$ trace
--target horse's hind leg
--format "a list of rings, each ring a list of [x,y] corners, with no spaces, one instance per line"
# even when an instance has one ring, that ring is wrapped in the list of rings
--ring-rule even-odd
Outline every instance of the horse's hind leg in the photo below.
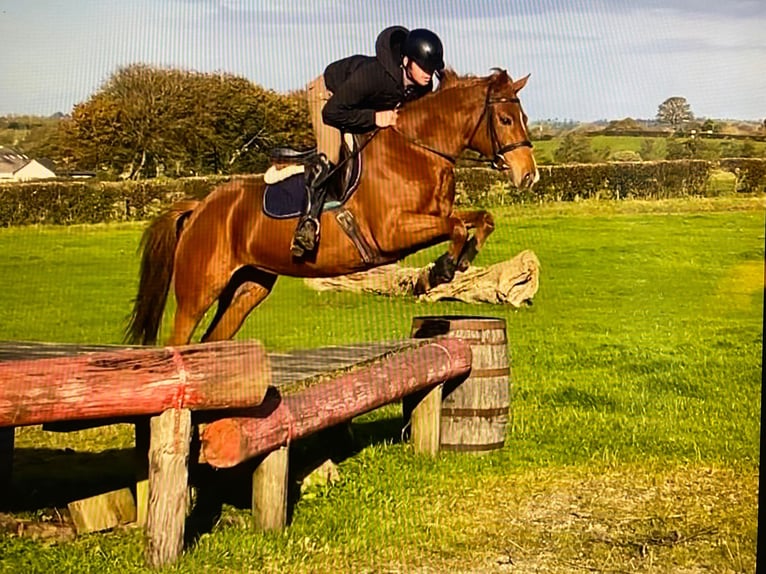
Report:
[[[242,267],[235,272],[220,296],[216,314],[201,341],[226,340],[232,338],[239,329],[247,316],[254,308],[268,296],[278,276],[252,267]]]
[[[223,291],[229,280],[230,272],[223,272],[219,269],[214,273],[205,273],[200,270],[200,266],[191,261],[183,260],[183,266],[177,259],[175,269],[175,289],[176,307],[173,330],[167,344],[171,346],[188,344],[191,340],[196,327],[204,315]]]
[[[185,345],[189,343],[197,325],[223,288],[225,285],[201,286],[205,291],[198,293],[190,293],[186,291],[183,295],[176,290],[176,302],[177,306],[174,319],[173,331],[167,342],[168,346]]]

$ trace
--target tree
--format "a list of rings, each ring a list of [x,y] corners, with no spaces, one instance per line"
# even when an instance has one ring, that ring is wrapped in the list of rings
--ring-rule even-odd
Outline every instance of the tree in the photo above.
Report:
[[[558,163],[590,163],[607,160],[609,155],[609,149],[602,149],[594,150],[588,137],[577,134],[573,132],[569,132],[562,139],[559,145],[554,152],[554,160]]]
[[[72,151],[73,163],[82,168],[106,168],[113,174],[132,178],[151,177],[163,174],[175,175],[237,173],[260,171],[267,166],[267,150],[276,145],[306,145],[311,142],[311,128],[305,98],[283,96],[260,87],[243,78],[224,73],[206,74],[138,65],[133,65],[119,70],[87,101],[78,105],[65,125],[66,143]]]
[[[758,151],[753,141],[751,140],[745,140],[742,144],[739,153],[739,157],[748,158],[753,158],[758,157]]]
[[[661,151],[657,149],[656,140],[652,138],[644,138],[641,142],[640,148],[638,153],[643,161],[653,161],[662,159]]]
[[[705,133],[720,133],[721,129],[720,124],[711,119],[707,118],[701,126],[701,130]]]
[[[694,118],[689,104],[685,97],[669,97],[658,107],[657,118],[660,122],[669,124],[675,129],[685,122],[693,120]]]

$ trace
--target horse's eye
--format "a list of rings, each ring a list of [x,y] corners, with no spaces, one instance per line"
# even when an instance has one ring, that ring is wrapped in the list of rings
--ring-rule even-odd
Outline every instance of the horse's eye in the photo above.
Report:
[[[513,118],[509,116],[505,116],[501,115],[499,118],[500,123],[504,125],[508,125],[509,126],[513,124]]]

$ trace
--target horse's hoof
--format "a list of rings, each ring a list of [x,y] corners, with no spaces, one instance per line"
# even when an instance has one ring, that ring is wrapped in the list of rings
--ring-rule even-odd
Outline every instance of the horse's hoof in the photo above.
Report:
[[[451,282],[454,277],[457,265],[450,255],[449,253],[445,253],[436,260],[432,268],[430,269],[428,282],[431,289],[439,284]]]
[[[417,296],[424,295],[428,291],[430,287],[429,282],[430,268],[426,268],[422,270],[417,278],[413,287],[413,294]]]
[[[478,254],[477,240],[475,236],[469,239],[465,244],[463,248],[457,264],[457,271],[463,272],[467,270],[472,262]]]

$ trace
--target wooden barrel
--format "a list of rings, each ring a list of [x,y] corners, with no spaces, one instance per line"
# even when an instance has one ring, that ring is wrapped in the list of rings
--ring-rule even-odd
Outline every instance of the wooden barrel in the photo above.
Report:
[[[440,426],[440,450],[479,453],[503,448],[509,420],[510,398],[510,369],[507,348],[506,324],[504,319],[478,316],[426,316],[413,318],[411,335],[415,338],[424,338],[442,336],[460,338],[469,343],[473,354],[472,367],[469,377],[456,387],[444,388]]]

